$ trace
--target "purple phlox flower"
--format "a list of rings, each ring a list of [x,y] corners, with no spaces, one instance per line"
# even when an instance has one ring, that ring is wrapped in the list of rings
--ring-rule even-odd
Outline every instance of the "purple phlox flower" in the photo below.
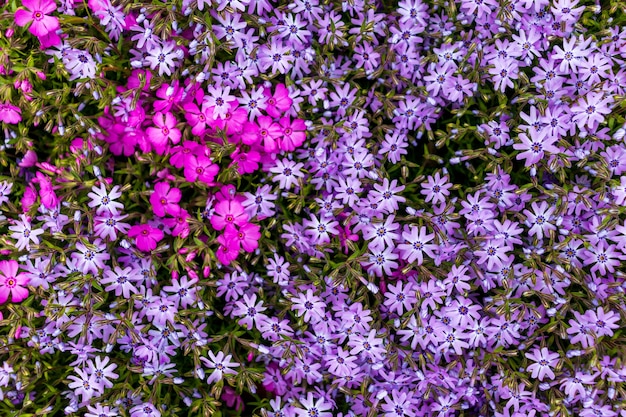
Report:
[[[402,234],[402,243],[398,245],[398,249],[407,263],[412,263],[417,261],[417,265],[421,265],[424,260],[424,254],[431,258],[435,257],[433,251],[436,247],[436,245],[428,243],[433,240],[435,235],[433,233],[428,234],[425,226],[419,226],[410,225],[405,227],[405,230]]]
[[[75,395],[82,397],[82,402],[88,401],[92,398],[101,394],[103,390],[102,386],[96,381],[96,376],[93,374],[89,374],[86,370],[79,368],[75,368],[74,371],[78,376],[74,375],[67,376],[69,380],[73,381],[68,384],[68,387],[74,390]]]
[[[235,316],[243,317],[237,322],[242,326],[252,329],[256,324],[257,328],[260,320],[268,318],[268,317],[260,312],[267,310],[263,305],[262,299],[257,302],[257,298],[256,294],[249,295],[244,293],[243,298],[244,302],[238,300],[235,304],[236,308],[233,309],[232,314]]]
[[[33,243],[37,245],[40,243],[38,236],[44,233],[44,229],[38,228],[32,229],[31,220],[26,214],[20,214],[20,220],[15,222],[13,226],[9,226],[8,230],[12,231],[11,238],[18,240],[14,246],[19,250],[25,249],[30,252],[30,244]]]
[[[385,248],[394,248],[394,241],[400,237],[400,235],[394,231],[399,230],[399,224],[394,221],[396,216],[390,215],[382,223],[372,223],[366,227],[363,232],[363,238],[366,240],[370,240],[368,247],[372,252],[380,251],[384,251]]]
[[[201,357],[200,360],[209,368],[213,369],[213,371],[207,379],[206,383],[209,384],[219,381],[226,375],[236,375],[238,372],[230,368],[235,368],[240,366],[240,364],[236,362],[231,362],[232,355],[226,355],[220,350],[216,356],[210,349],[208,353],[209,358]]]
[[[320,297],[314,295],[312,290],[308,289],[306,292],[302,292],[292,299],[292,307],[298,314],[298,316],[304,316],[304,321],[314,323],[318,322],[325,313],[325,304]]]
[[[98,187],[92,187],[92,192],[88,193],[88,195],[92,200],[87,205],[92,208],[96,207],[96,214],[103,214],[110,213],[115,216],[120,214],[119,210],[123,209],[124,207],[122,203],[115,201],[118,198],[123,194],[119,191],[120,187],[116,185],[112,188],[110,192],[107,191],[102,181]]]
[[[530,353],[526,353],[525,356],[535,362],[527,367],[527,371],[530,371],[532,378],[536,378],[543,381],[546,376],[552,380],[556,377],[552,369],[558,362],[561,356],[557,353],[551,352],[546,348],[536,348]]]
[[[95,377],[95,381],[102,391],[105,387],[108,388],[113,388],[113,383],[108,379],[117,379],[119,375],[113,372],[117,367],[117,365],[113,363],[109,363],[110,359],[106,356],[102,360],[100,356],[95,356],[95,362],[89,359],[87,372],[91,375]]]
[[[551,130],[544,128],[538,130],[532,129],[527,133],[521,133],[517,136],[522,143],[516,143],[513,145],[514,149],[521,151],[516,157],[517,160],[525,160],[525,166],[530,166],[544,159],[545,153],[555,154],[559,153],[559,148],[554,145],[559,138],[551,135]]]
[[[556,226],[551,223],[552,215],[555,210],[555,207],[550,207],[546,201],[542,201],[540,205],[535,202],[532,203],[532,212],[529,210],[524,210],[523,213],[526,217],[525,224],[530,227],[529,234],[531,236],[537,236],[538,239],[542,239],[549,231],[556,230]]]

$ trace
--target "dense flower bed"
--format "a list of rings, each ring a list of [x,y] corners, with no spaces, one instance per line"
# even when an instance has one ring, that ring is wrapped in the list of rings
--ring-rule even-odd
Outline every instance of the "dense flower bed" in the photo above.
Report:
[[[626,8],[621,1],[553,0],[401,0],[308,0],[126,1],[21,0],[3,3],[0,24],[0,120],[5,138],[0,150],[0,415],[113,417],[224,416],[626,416],[626,340],[624,336],[626,273],[626,125]]]

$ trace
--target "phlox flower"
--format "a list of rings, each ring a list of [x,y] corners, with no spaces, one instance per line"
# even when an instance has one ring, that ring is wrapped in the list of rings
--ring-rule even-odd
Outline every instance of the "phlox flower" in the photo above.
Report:
[[[202,155],[194,156],[196,155],[192,155],[187,157],[184,170],[185,179],[190,182],[200,181],[210,185],[214,182],[215,177],[219,171],[219,167],[215,164],[212,161],[209,157]]]
[[[215,207],[215,212],[211,217],[210,221],[215,230],[223,230],[229,223],[230,225],[243,226],[248,221],[248,217],[241,203],[235,200],[222,200]]]
[[[307,399],[301,398],[300,403],[303,408],[295,408],[294,411],[296,416],[301,417],[331,417],[334,415],[328,410],[332,410],[332,406],[325,401],[324,398],[319,398],[315,400],[312,392],[307,392]]]
[[[181,131],[176,126],[177,122],[175,116],[170,112],[163,113],[158,111],[153,118],[153,122],[156,127],[148,127],[146,131],[147,135],[155,150],[160,155],[164,154],[168,144],[168,138],[173,144],[177,144],[180,140],[181,136]]]
[[[156,249],[158,242],[163,239],[164,234],[160,229],[152,227],[146,224],[132,226],[128,232],[128,236],[132,238],[136,238],[136,244],[138,249],[144,252],[149,252]]]
[[[2,103],[0,106],[0,122],[4,122],[10,124],[17,124],[22,120],[21,115],[21,110],[20,108],[9,103]]]
[[[225,228],[224,235],[225,240],[231,245],[235,245],[238,251],[241,246],[245,251],[250,253],[258,248],[258,242],[261,236],[260,230],[260,226],[250,223],[246,223],[237,228],[231,224],[227,224]]]
[[[152,404],[148,402],[142,402],[129,409],[130,417],[161,417],[161,412]]]
[[[557,141],[558,137],[552,135],[550,129],[544,128],[540,130],[530,129],[528,133],[521,132],[518,136],[521,143],[516,143],[513,145],[514,149],[521,151],[516,157],[517,160],[525,160],[525,166],[528,167],[539,162],[544,159],[546,152],[553,154],[559,153],[559,149],[554,145]]]
[[[530,371],[532,377],[543,381],[546,376],[551,380],[555,378],[555,375],[552,369],[557,363],[560,357],[558,353],[550,352],[547,348],[536,348],[530,353],[526,353],[525,356],[529,359],[536,362],[527,367],[527,371]]]
[[[179,207],[177,203],[180,201],[182,194],[179,188],[171,187],[167,182],[159,182],[154,185],[154,190],[150,197],[150,202],[151,202],[153,211],[157,216],[162,217],[166,214],[175,215],[178,211]]]
[[[22,5],[24,9],[20,8],[15,13],[15,22],[18,26],[22,27],[31,22],[33,23],[29,28],[29,32],[38,37],[43,37],[60,28],[58,17],[48,16],[47,15],[55,11],[57,6],[53,0],[23,0]]]
[[[123,268],[119,266],[115,266],[114,269],[105,270],[103,279],[99,279],[100,284],[106,285],[105,290],[108,291],[115,291],[116,296],[122,296],[126,299],[130,299],[131,293],[135,295],[138,291],[136,284],[143,278],[138,271],[130,266]]]
[[[96,235],[101,238],[110,240],[112,241],[117,239],[117,232],[126,233],[130,227],[129,223],[120,222],[128,216],[127,214],[121,215],[114,215],[109,213],[107,214],[94,217],[94,231]]]
[[[22,301],[28,297],[28,290],[26,286],[29,282],[29,278],[25,273],[21,272],[18,273],[18,263],[12,259],[7,261],[0,261],[0,304],[6,302],[10,294],[12,303],[17,303]]]
[[[196,294],[197,289],[194,285],[198,282],[198,278],[188,279],[186,275],[180,278],[180,279],[172,281],[172,285],[163,287],[163,290],[174,295],[173,297],[177,308],[180,306],[186,308],[194,303],[197,299]]]
[[[120,187],[116,185],[112,188],[110,192],[107,192],[105,185],[101,182],[98,187],[94,185],[91,192],[87,195],[92,199],[87,205],[92,208],[96,207],[96,214],[103,214],[110,213],[115,216],[120,214],[119,210],[123,209],[124,207],[122,203],[115,201],[118,198],[123,194],[119,191]]]
[[[158,327],[162,327],[169,323],[173,325],[175,322],[175,314],[179,311],[174,301],[166,297],[156,297],[148,306],[148,308],[145,312],[146,316],[150,318],[152,323],[153,324]]]
[[[243,294],[243,301],[237,301],[233,310],[232,315],[242,317],[238,322],[238,324],[245,327],[248,329],[252,329],[256,323],[257,327],[260,320],[264,320],[268,317],[260,312],[267,310],[263,305],[262,299],[257,302],[257,295],[255,294],[248,296],[248,294]]]
[[[297,182],[299,178],[303,178],[304,174],[300,169],[305,165],[302,163],[297,163],[285,158],[283,159],[277,159],[274,167],[270,168],[269,171],[275,174],[273,178],[273,182],[279,182],[279,187],[283,190],[289,190]]]
[[[68,376],[68,379],[72,381],[68,385],[68,387],[74,390],[75,395],[82,397],[82,402],[88,401],[95,396],[98,396],[103,390],[101,386],[96,381],[96,376],[87,372],[83,369],[75,367],[74,372],[79,376],[73,375]]]
[[[293,102],[289,95],[289,91],[283,83],[276,85],[273,95],[268,88],[263,90],[266,99],[265,101],[266,111],[268,115],[274,118],[279,118],[292,106]]]
[[[226,375],[236,375],[238,372],[230,368],[235,368],[240,366],[240,364],[236,362],[232,362],[232,355],[224,355],[224,353],[220,351],[216,356],[213,352],[209,350],[208,354],[210,358],[201,357],[200,360],[209,368],[213,369],[213,371],[207,380],[207,385],[221,380]]]
[[[162,76],[164,73],[171,77],[172,71],[176,65],[175,59],[177,61],[178,56],[174,50],[177,44],[173,41],[168,41],[161,45],[157,44],[148,50],[148,55],[145,59],[149,64],[151,69],[155,69],[158,67],[159,76]]]
[[[369,260],[363,264],[368,265],[368,272],[380,277],[384,275],[392,275],[392,272],[398,267],[398,263],[394,261],[398,259],[398,254],[394,253],[392,247],[387,247],[386,249],[378,251],[369,255]]]
[[[87,367],[88,373],[95,377],[95,381],[102,391],[105,388],[113,388],[113,383],[108,379],[117,379],[119,375],[113,372],[117,367],[117,365],[113,363],[109,363],[110,359],[106,356],[102,360],[100,356],[96,356],[95,361],[89,360]]]
[[[295,119],[291,122],[289,116],[286,116],[279,119],[279,123],[282,128],[282,136],[279,140],[279,148],[284,151],[289,152],[293,151],[304,143],[306,136],[306,126],[303,119]]]
[[[331,218],[322,218],[318,219],[313,213],[310,220],[304,220],[302,224],[306,227],[304,234],[310,236],[314,244],[324,244],[330,242],[330,235],[338,235],[339,233],[338,227],[339,223]]]
[[[325,304],[320,297],[314,295],[312,289],[307,289],[306,292],[302,292],[296,297],[292,299],[292,309],[298,313],[298,316],[303,316],[305,322],[309,323],[312,319],[314,323],[320,320],[320,318],[324,316],[325,312]]]
[[[526,225],[530,227],[529,234],[531,236],[537,236],[538,239],[542,239],[547,232],[551,230],[555,230],[556,228],[551,222],[550,224],[552,214],[556,208],[550,207],[546,201],[542,201],[540,206],[535,202],[532,203],[532,212],[528,210],[524,210],[523,213],[526,217]]]
[[[30,219],[24,214],[20,214],[21,221],[16,221],[14,225],[9,227],[8,229],[13,232],[10,237],[17,240],[15,245],[18,250],[22,250],[25,249],[29,251],[31,242],[37,245],[39,244],[39,240],[38,236],[44,233],[44,230],[40,228],[32,229]]]
[[[612,97],[602,92],[588,92],[586,96],[580,98],[576,104],[571,109],[573,116],[572,120],[576,123],[579,129],[589,128],[591,130],[598,128],[596,127],[606,119],[603,117],[611,112],[611,108],[610,104],[614,101]]]

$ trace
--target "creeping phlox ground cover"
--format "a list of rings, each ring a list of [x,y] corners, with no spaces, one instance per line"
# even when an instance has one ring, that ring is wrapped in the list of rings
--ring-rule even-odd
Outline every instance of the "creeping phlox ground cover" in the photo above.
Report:
[[[626,416],[625,264],[626,260],[626,6],[622,1],[554,0],[291,0],[153,0],[4,0],[0,12],[0,306],[0,416],[168,417],[181,416],[359,417],[472,416]]]

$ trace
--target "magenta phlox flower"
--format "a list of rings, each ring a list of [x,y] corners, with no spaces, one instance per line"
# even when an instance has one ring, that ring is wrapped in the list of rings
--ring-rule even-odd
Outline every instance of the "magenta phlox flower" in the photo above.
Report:
[[[169,183],[163,182],[159,182],[154,185],[154,190],[150,197],[150,201],[152,205],[153,212],[160,217],[164,217],[166,213],[170,215],[175,215],[179,210],[178,202],[180,201],[182,195],[181,190],[175,187],[171,187]]]
[[[57,6],[53,0],[23,0],[22,5],[24,9],[20,8],[15,13],[15,22],[18,26],[22,27],[31,22],[33,23],[29,28],[29,32],[38,37],[43,37],[60,28],[58,17],[48,16],[48,15],[56,10]]]
[[[182,146],[177,146],[172,148],[170,153],[171,155],[169,160],[171,165],[179,169],[187,166],[192,156],[203,155],[204,151],[203,146],[195,142],[191,141],[184,141]]]
[[[222,230],[229,224],[231,225],[242,226],[247,222],[249,218],[240,202],[235,200],[222,200],[215,207],[215,213],[212,215],[210,220],[213,227],[217,230]]]
[[[276,124],[270,116],[259,116],[256,123],[258,125],[256,130],[257,138],[253,143],[263,142],[262,143],[265,152],[270,153],[276,152],[278,145],[277,141],[281,138],[283,131],[282,127],[277,122]],[[245,144],[246,142],[245,138],[249,136],[247,133],[246,135],[242,136],[242,140]],[[251,126],[246,123],[247,128]],[[256,129],[252,128],[253,132]]]
[[[215,178],[219,171],[218,165],[214,164],[210,158],[204,155],[191,155],[186,158],[184,170],[185,179],[190,182],[200,181],[208,185],[212,185]]]
[[[267,87],[263,91],[266,99],[265,102],[266,107],[265,109],[268,115],[274,118],[280,118],[292,105],[293,101],[289,95],[289,91],[283,83],[277,85],[272,95]]]
[[[247,252],[251,253],[258,248],[258,242],[261,236],[260,230],[260,226],[252,223],[245,223],[238,228],[233,225],[234,224],[227,223],[224,232],[224,239],[231,244],[235,244],[238,251],[240,246]]]
[[[191,216],[185,209],[179,208],[178,212],[172,215],[174,218],[165,218],[162,220],[165,225],[171,229],[171,236],[177,236],[183,238],[187,237],[190,230],[188,220]]]
[[[546,376],[551,380],[555,379],[555,374],[552,368],[555,367],[559,360],[560,356],[558,353],[550,352],[547,348],[543,347],[544,348],[536,348],[530,353],[526,353],[525,356],[535,362],[527,367],[527,371],[530,371],[532,378],[536,378],[543,382]]]
[[[28,297],[28,288],[26,287],[30,280],[29,280],[28,275],[22,272],[18,272],[19,266],[17,262],[13,260],[9,260],[7,261],[0,261],[0,304],[5,303],[10,295],[12,303],[17,303],[22,301]]]
[[[289,152],[293,151],[304,143],[306,136],[306,126],[304,120],[298,119],[290,120],[289,116],[286,116],[279,119],[279,124],[282,128],[282,137],[279,138],[279,148],[284,151]]]
[[[20,108],[9,103],[2,103],[0,106],[0,122],[4,122],[10,124],[17,124],[22,120],[21,115],[21,110]]]
[[[147,135],[155,150],[158,154],[163,155],[168,145],[168,140],[175,144],[179,142],[181,138],[181,131],[176,127],[177,121],[173,114],[170,112],[165,113],[157,112],[153,118],[153,122],[156,127],[148,127],[146,131]]]
[[[140,250],[144,252],[150,252],[155,249],[156,249],[158,242],[162,240],[164,236],[163,232],[159,229],[146,224],[132,226],[128,232],[128,237],[135,238],[137,247]]]
[[[244,151],[240,149],[242,148],[237,148],[230,156],[233,161],[231,165],[236,165],[239,174],[242,175],[251,173],[255,172],[258,168],[261,160],[261,155],[259,152],[252,150]]]

